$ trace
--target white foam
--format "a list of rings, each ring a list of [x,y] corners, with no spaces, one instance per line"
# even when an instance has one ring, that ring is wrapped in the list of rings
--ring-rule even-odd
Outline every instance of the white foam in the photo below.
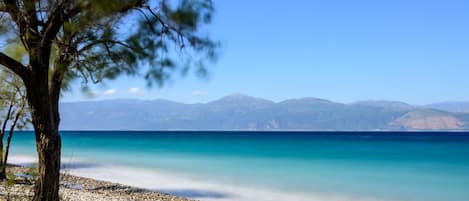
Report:
[[[37,162],[37,156],[27,155],[23,155],[11,154],[8,159],[8,163],[13,164],[25,166],[28,166],[32,164],[36,164]],[[69,164],[73,162],[74,163],[86,163],[89,161],[81,158],[63,157],[62,156],[61,162],[62,160],[62,164]]]
[[[8,163],[12,164],[21,165],[27,165],[32,164],[37,162],[37,157],[30,156],[24,155],[10,155],[8,158]]]
[[[125,166],[109,166],[103,165],[101,166],[93,166],[89,167],[65,170],[74,175],[114,182],[137,187],[156,190],[170,193],[172,192],[183,193],[188,191],[197,193],[188,196],[192,198],[204,201],[283,201],[287,200],[292,201],[389,201],[382,199],[340,195],[334,194],[330,194],[315,192],[308,193],[300,192],[293,192],[281,191],[258,187],[246,186],[236,186],[186,177],[167,172],[129,167]],[[36,162],[36,158],[29,156],[12,156],[10,162],[14,164],[30,164]],[[86,160],[74,158],[74,162],[80,161],[81,163]],[[67,159],[70,161],[73,159]]]
[[[171,173],[134,168],[113,166],[103,166],[95,168],[87,168],[71,170],[70,173],[81,176],[110,181],[137,187],[159,190],[165,192],[180,192],[186,190],[201,192],[208,192],[209,196],[192,196],[192,198],[205,201],[250,201],[254,200],[259,201],[283,201],[287,200],[292,201],[385,201],[384,199],[357,197],[349,197],[341,195],[337,195],[321,193],[283,192],[258,187],[240,186],[229,185],[190,178],[186,178],[175,175]],[[217,195],[225,195],[209,197],[211,193]]]

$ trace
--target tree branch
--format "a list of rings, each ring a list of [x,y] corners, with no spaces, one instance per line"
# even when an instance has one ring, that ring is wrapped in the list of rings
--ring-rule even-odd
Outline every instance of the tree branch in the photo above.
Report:
[[[16,24],[19,30],[20,34],[19,35],[24,45],[28,39],[24,38],[29,35],[31,36],[35,36],[38,34],[35,32],[31,32],[31,30],[29,30],[29,26],[30,26],[24,17],[24,13],[21,10],[17,1],[18,0],[4,0],[4,7],[5,11],[9,14],[12,19]],[[32,44],[27,44],[26,48],[30,48],[28,46]]]
[[[40,24],[38,20],[38,18],[36,12],[36,4],[34,0],[27,0],[29,1],[25,1],[24,4],[26,12],[27,18],[29,19],[31,28],[32,29],[37,33],[38,31],[38,25]]]
[[[165,33],[167,31],[173,31],[176,33],[178,42],[180,43],[181,48],[183,48],[185,47],[184,40],[184,34],[177,28],[172,26],[167,23],[156,13],[148,6],[145,6],[146,10],[148,10],[153,17],[157,20],[164,29]]]
[[[7,113],[4,121],[1,128],[0,133],[1,140],[3,140],[3,138],[5,131],[7,123],[11,120],[10,119],[12,111],[14,105],[13,100],[10,100],[10,101]]]
[[[136,8],[144,6],[146,2],[145,0],[138,0],[136,1],[132,4],[127,5],[116,11],[123,13]]]
[[[45,26],[43,32],[43,37],[41,42],[47,42],[53,40],[60,29],[65,19],[64,12],[63,4],[59,3],[56,8],[51,14],[48,18],[47,22],[45,22]]]
[[[76,51],[79,53],[81,53],[91,49],[97,45],[102,44],[106,44],[110,43],[111,44],[120,45],[129,49],[132,50],[136,51],[136,49],[125,43],[121,41],[116,40],[112,40],[108,39],[110,40],[97,40],[90,43],[83,47],[79,50]]]
[[[17,75],[24,80],[29,78],[29,72],[28,70],[24,65],[12,58],[1,52],[0,53],[0,65],[2,65],[13,72]]]
[[[3,159],[4,160],[3,162],[4,166],[1,168],[5,168],[5,167],[7,163],[10,147],[11,142],[13,133],[17,124],[19,119],[22,118],[24,118],[24,110],[26,103],[25,97],[23,96],[20,101],[21,101],[21,105],[19,111],[18,110],[11,124],[7,139],[7,143],[5,151],[5,155]],[[1,170],[4,171],[4,170],[5,169]]]
[[[12,18],[18,25],[23,24],[24,20],[22,17],[22,14],[18,6],[18,2],[15,0],[5,0],[4,2],[5,6],[3,7],[4,11],[7,11],[10,15]]]

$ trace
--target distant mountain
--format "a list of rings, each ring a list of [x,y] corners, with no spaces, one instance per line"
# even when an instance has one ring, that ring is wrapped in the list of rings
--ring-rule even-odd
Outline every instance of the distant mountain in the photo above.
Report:
[[[469,113],[469,101],[463,102],[465,101],[454,101],[452,102],[444,102],[427,105],[424,107],[432,108],[440,110],[458,113]]]
[[[360,105],[371,106],[389,109],[394,110],[410,110],[415,108],[416,107],[403,102],[393,101],[385,101],[379,100],[381,101],[361,101],[353,103],[355,105]]]
[[[390,125],[403,130],[456,130],[464,128],[465,122],[452,114],[447,112],[425,109],[416,109],[418,110],[413,110],[398,118],[391,122]]]
[[[417,107],[402,102],[386,101],[362,101],[349,104],[338,103],[323,99],[311,98],[291,99],[276,103],[272,101],[241,94],[233,94],[211,102],[195,104],[185,104],[167,100],[137,100],[127,99],[81,102],[61,103],[61,129],[66,130],[465,130],[469,128],[469,113],[456,112],[431,105],[423,107]]]
[[[268,106],[274,104],[274,102],[269,100],[254,97],[242,94],[231,94],[220,99],[213,101],[208,104],[213,105],[229,105],[238,107],[240,106],[244,106],[263,107]]]

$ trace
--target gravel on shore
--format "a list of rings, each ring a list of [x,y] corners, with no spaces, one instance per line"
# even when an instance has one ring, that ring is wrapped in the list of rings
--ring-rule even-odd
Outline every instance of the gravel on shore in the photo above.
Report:
[[[103,181],[66,174],[61,174],[61,178],[59,195],[61,200],[68,201],[130,201],[128,200],[143,201],[195,201],[190,199],[147,190],[123,185],[115,183]],[[34,193],[34,180],[30,176],[31,169],[25,167],[15,166],[8,166],[6,171],[17,175],[15,179],[15,185],[10,186],[3,182],[0,183],[0,200],[20,201],[27,200],[31,200]]]

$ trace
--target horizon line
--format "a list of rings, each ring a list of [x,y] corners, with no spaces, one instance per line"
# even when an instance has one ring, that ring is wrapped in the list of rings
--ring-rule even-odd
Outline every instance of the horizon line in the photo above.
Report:
[[[398,100],[376,99],[365,99],[357,100],[349,102],[341,102],[323,98],[313,97],[314,96],[294,97],[285,99],[278,101],[274,101],[266,98],[249,95],[241,93],[232,93],[227,95],[207,101],[203,102],[185,102],[173,100],[165,98],[147,98],[149,99],[143,98],[109,98],[97,99],[89,98],[89,100],[66,101],[62,101],[59,103],[80,103],[91,102],[114,101],[122,100],[143,101],[156,101],[160,100],[189,105],[203,104],[207,104],[213,102],[226,98],[236,96],[242,96],[247,97],[269,101],[276,104],[279,103],[291,100],[312,99],[327,101],[332,103],[343,104],[347,105],[360,103],[365,102],[390,102],[401,103],[416,107],[421,106],[428,106],[433,104],[452,103],[469,103],[469,100],[448,100],[433,102],[422,104],[413,104]]]

